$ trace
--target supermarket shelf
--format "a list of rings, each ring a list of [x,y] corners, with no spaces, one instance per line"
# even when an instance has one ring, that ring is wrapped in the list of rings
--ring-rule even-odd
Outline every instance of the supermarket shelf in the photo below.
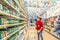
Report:
[[[20,7],[19,3],[17,1],[19,0],[15,1],[17,0],[11,0],[13,1]]]
[[[16,0],[12,0],[17,4],[22,11],[23,12],[25,13],[23,9],[21,8],[20,8],[19,4]],[[19,13],[20,15],[20,12],[19,12],[11,5],[13,9]],[[25,16],[21,14],[21,15],[25,17]]]
[[[19,19],[19,17],[12,15],[8,13],[6,13],[2,11],[0,11],[0,15],[5,15],[3,16],[11,17],[12,19],[12,17],[16,19]]]
[[[20,8],[23,13],[27,15],[27,10],[26,6],[24,2],[22,4],[21,2],[24,0],[19,0],[20,2],[20,6],[22,6]]]
[[[24,14],[20,12],[20,15],[24,16],[24,18],[27,18]]]
[[[19,39],[18,38],[18,35],[17,38],[15,40]]]
[[[9,8],[14,10],[18,12],[10,3],[9,4],[7,0],[1,0],[0,4],[1,3],[3,5],[7,6]]]
[[[17,26],[15,25],[25,24],[27,22],[23,22],[23,23],[14,24],[10,24],[0,25],[0,29],[4,29],[8,27]]]
[[[20,6],[20,12],[21,10],[23,14],[24,12],[25,16],[26,14],[22,8]]]
[[[26,20],[28,19],[22,18],[19,19],[22,20]]]
[[[60,40],[59,36],[58,38],[56,34],[55,36],[55,34],[50,32],[46,30],[45,31],[47,32],[58,39],[59,40]]]
[[[21,11],[26,14],[26,13],[23,9],[22,7],[21,9],[21,7],[17,1],[18,0],[12,0],[19,6],[20,10]]]
[[[23,20],[27,20],[25,18],[21,18],[10,14],[8,13],[6,13],[2,11],[0,11],[0,15],[4,15],[6,17],[10,17],[16,19]]]
[[[6,6],[11,9],[15,10],[16,12],[20,14],[20,12],[9,3],[8,4],[7,0],[2,0],[2,2],[0,2],[1,4]],[[21,7],[20,9],[22,9]],[[23,10],[22,11],[23,13]],[[24,11],[24,13],[25,13],[25,12]]]
[[[3,40],[5,40],[9,38],[17,32],[18,32],[24,28],[25,28],[25,25],[23,26],[18,30],[14,32],[7,36],[8,37],[3,38]]]

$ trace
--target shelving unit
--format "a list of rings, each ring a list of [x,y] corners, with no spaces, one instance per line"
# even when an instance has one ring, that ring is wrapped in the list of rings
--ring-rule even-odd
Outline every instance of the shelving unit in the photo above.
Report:
[[[23,24],[28,24],[25,22],[21,23],[15,24],[10,24],[0,25],[0,29],[6,29],[4,28],[15,26]]]
[[[54,19],[57,17],[55,16],[48,18],[46,23],[45,21],[46,26],[46,30],[45,31],[57,38],[59,40],[60,40],[60,37],[57,36],[55,28],[56,28],[54,25]]]
[[[0,1],[0,7],[2,8],[0,9],[0,21],[1,23],[0,23],[0,40],[13,40],[13,37],[16,37],[16,39],[14,39],[15,40],[18,38],[17,36],[21,35],[19,33],[21,30],[25,29],[27,27],[27,9],[25,9],[26,7],[23,8],[22,6],[25,6],[25,5],[23,5],[21,6],[21,4],[20,5],[21,1],[20,0],[2,0]],[[21,16],[23,16],[21,17]],[[25,10],[24,9],[25,9]],[[15,36],[14,36],[15,35]]]
[[[3,6],[4,5],[9,8],[14,10],[18,13],[21,14],[19,11],[18,12],[16,8],[15,8],[9,3],[5,0],[3,0],[0,2]],[[21,11],[25,14],[24,10],[19,6],[20,11]],[[16,0],[14,0],[14,1],[15,1]],[[16,4],[17,4],[17,3],[16,2]],[[19,4],[18,3],[18,5],[19,5]],[[23,16],[23,15],[22,14],[22,16]],[[26,18],[26,17],[25,16],[25,18]]]
[[[50,34],[57,38],[60,40],[60,38],[58,36],[56,31],[56,26],[55,26],[56,24],[53,23],[55,22],[58,15],[60,15],[59,10],[60,10],[60,7],[59,4],[60,2],[59,3],[56,1],[56,4],[52,6],[51,8],[47,10],[47,12],[43,16],[45,18],[46,21],[45,20],[46,30]],[[47,22],[46,22],[47,21]]]
[[[18,6],[20,8],[20,11],[22,11],[22,13],[20,12],[20,15],[23,15],[24,17],[26,18],[26,16],[24,16],[24,14],[22,14],[22,13],[27,13],[25,12],[26,9],[24,11],[23,8],[19,4],[18,1],[15,0],[13,0]],[[25,9],[26,7],[24,7]],[[25,6],[25,5],[24,6]]]
[[[23,29],[26,25],[22,26],[21,28],[14,32],[7,36],[8,37],[2,38],[5,40],[12,36],[13,35],[17,32],[18,32]]]
[[[55,37],[59,40],[60,40],[60,39],[59,36],[58,38],[56,34],[52,33],[47,30],[44,30]]]
[[[7,0],[3,0],[0,2],[2,5],[6,5],[5,6],[18,12]]]
[[[22,12],[24,10],[25,11],[24,14],[28,12],[25,10],[27,10],[26,6],[23,1],[24,0],[19,0],[21,5],[21,6],[20,10],[22,8],[23,9]],[[23,5],[24,5],[24,6],[23,7]],[[27,15],[26,14],[26,16],[27,16]]]

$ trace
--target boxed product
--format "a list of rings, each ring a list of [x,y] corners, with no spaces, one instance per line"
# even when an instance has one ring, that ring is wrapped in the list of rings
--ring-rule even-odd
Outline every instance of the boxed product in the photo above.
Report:
[[[8,35],[14,32],[15,29],[13,28],[8,28],[7,31],[7,35]]]
[[[8,20],[8,24],[12,24],[11,20]]]
[[[7,35],[8,35],[14,32],[20,28],[18,26],[14,26],[12,28],[8,28],[6,31],[7,31]]]
[[[15,24],[18,23],[14,20],[8,20],[8,24]]]
[[[9,10],[9,14],[12,14],[12,10],[10,8]]]
[[[12,5],[14,5],[13,1],[11,0],[6,0]]]
[[[16,34],[13,35],[13,36],[8,39],[9,40],[15,40],[16,38],[15,39],[16,35],[15,37]]]
[[[3,38],[7,37],[7,32],[5,30],[3,33]]]
[[[0,25],[8,24],[7,23],[7,19],[1,18],[0,19]]]
[[[0,40],[4,37],[2,37],[3,35],[2,36],[3,32],[1,30],[0,32]]]
[[[2,4],[0,4],[0,11],[2,11],[3,7],[2,8]]]
[[[12,15],[15,15],[15,12],[12,8]]]
[[[6,37],[7,37],[7,32],[5,31],[0,31],[0,40],[1,40]]]
[[[10,3],[12,0],[6,0]]]
[[[7,35],[9,35],[11,31],[10,32],[10,28],[8,28],[7,31]]]
[[[3,19],[1,17],[0,19],[0,25],[4,24],[3,23]]]
[[[15,9],[17,6],[15,3],[14,5]]]
[[[7,24],[7,19],[4,18],[3,20],[3,24]]]
[[[7,10],[7,9],[4,5],[3,7],[3,11],[6,12]]]
[[[7,7],[3,6],[3,11],[7,13],[9,13],[9,11]]]
[[[16,13],[15,16],[19,17],[19,15],[20,14]]]
[[[11,37],[7,40],[15,40],[16,38],[19,34],[19,32],[16,33]]]

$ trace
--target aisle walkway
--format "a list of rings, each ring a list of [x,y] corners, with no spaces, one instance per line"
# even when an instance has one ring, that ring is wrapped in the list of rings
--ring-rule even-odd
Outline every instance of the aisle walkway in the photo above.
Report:
[[[43,31],[43,34],[44,40],[59,40],[53,36],[45,31]]]
[[[45,31],[43,31],[43,36],[44,40],[59,40],[47,32]],[[34,29],[33,29],[29,31],[33,33],[30,33],[30,36],[35,35],[37,36],[35,32],[33,35]],[[36,37],[35,40],[37,40]],[[33,40],[32,38],[31,40]],[[28,38],[28,40],[29,40],[29,39]]]
[[[36,29],[30,29],[32,28],[28,29],[29,31],[28,32],[30,33],[28,33],[31,38],[29,39],[26,40],[39,40],[36,38],[38,36],[36,34],[38,33],[34,30]],[[47,32],[45,31],[43,31],[43,36],[44,40],[59,40]],[[36,37],[32,37],[32,36],[36,36]],[[18,39],[21,40],[21,38]],[[36,39],[33,39],[34,38]]]

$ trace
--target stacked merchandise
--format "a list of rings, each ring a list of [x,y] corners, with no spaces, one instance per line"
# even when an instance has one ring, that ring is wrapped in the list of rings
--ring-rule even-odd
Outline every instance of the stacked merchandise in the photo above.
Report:
[[[21,22],[23,22],[26,21],[22,19],[21,21],[19,17],[20,17],[20,16],[19,12],[20,14],[19,10],[20,12],[19,8],[16,3],[12,0],[1,0],[0,3],[0,40],[15,40],[18,35],[19,37],[19,33],[20,27],[24,25],[25,24]],[[18,0],[16,1],[20,3],[20,1]],[[19,3],[19,5],[20,5],[20,4]],[[12,18],[13,18],[13,19],[12,20]],[[20,23],[22,24],[19,24]],[[14,25],[15,24],[17,25]],[[12,25],[13,25],[13,26],[12,27]]]
[[[8,24],[15,24],[19,23],[19,20],[8,20]]]
[[[18,9],[18,5],[17,7],[16,3],[13,2],[13,0],[7,0],[14,8]]]
[[[4,30],[0,30],[0,40],[1,40],[5,37],[7,36],[7,32]]]
[[[16,40],[17,35],[19,35],[19,32],[16,32],[18,33],[14,33],[16,34],[14,35],[9,39],[7,40]]]
[[[7,19],[3,18],[0,18],[0,25],[4,25],[7,24]]]
[[[6,29],[7,33],[7,35],[8,35],[19,29],[19,26],[17,26],[10,28]]]
[[[1,29],[0,32],[0,40],[1,40],[11,34],[18,30],[20,27],[21,26],[23,26],[23,23],[22,25],[10,27],[10,28],[2,30],[4,29]],[[17,35],[16,34],[16,36],[17,36]]]
[[[24,30],[22,30],[18,33],[20,34],[18,39],[21,40],[23,40],[24,34]]]
[[[55,30],[56,28],[56,33],[58,34],[56,34],[60,39],[60,16],[58,16],[56,22],[56,26]]]
[[[20,17],[19,16],[19,14],[15,11],[13,9],[9,9],[1,4],[0,5],[0,11],[3,11],[12,15]]]
[[[59,39],[60,37],[60,18],[57,16],[53,16],[55,17],[51,17],[45,20],[46,30],[48,32],[53,35]]]
[[[19,23],[19,20],[13,20],[2,18],[0,18],[0,25],[11,24],[15,24]]]

